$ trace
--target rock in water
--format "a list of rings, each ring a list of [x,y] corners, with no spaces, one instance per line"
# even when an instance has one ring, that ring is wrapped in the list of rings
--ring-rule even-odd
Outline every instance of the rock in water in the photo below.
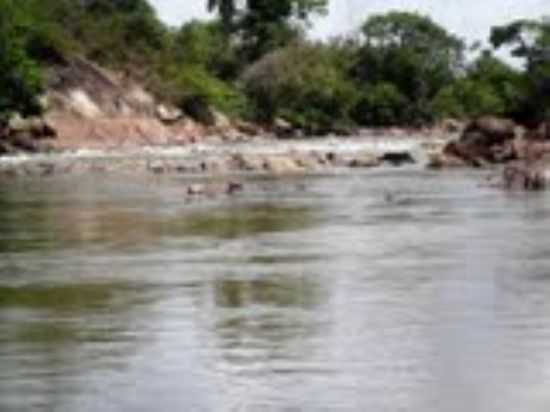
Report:
[[[413,157],[410,153],[406,151],[401,152],[388,152],[382,155],[380,158],[381,161],[390,163],[394,166],[401,166],[404,164],[412,164],[417,163]]]
[[[277,175],[296,174],[303,173],[305,170],[297,164],[295,160],[289,156],[284,156],[281,155],[277,156],[270,156],[266,157],[265,162],[265,166],[267,171]]]
[[[191,196],[195,196],[204,195],[206,192],[206,188],[204,185],[200,184],[193,184],[187,187],[187,194]]]
[[[512,140],[516,135],[516,130],[517,126],[513,120],[491,116],[484,116],[470,122],[465,129],[460,140],[465,143],[486,146],[490,146],[496,144],[501,144],[508,140]]]
[[[242,192],[244,188],[243,184],[239,182],[235,182],[231,181],[227,184],[226,189],[226,194],[231,195],[240,192]]]
[[[375,167],[380,165],[381,161],[380,159],[371,153],[366,152],[360,154],[356,157],[350,160],[348,166],[352,168],[368,168]]]
[[[503,172],[504,187],[509,190],[518,190],[537,191],[545,189],[546,185],[546,176],[544,170],[535,166],[515,165],[507,165]]]

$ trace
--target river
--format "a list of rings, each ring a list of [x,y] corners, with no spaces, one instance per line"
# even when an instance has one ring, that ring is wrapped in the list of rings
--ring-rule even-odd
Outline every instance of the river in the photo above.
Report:
[[[261,177],[247,181],[245,192],[235,197],[186,200],[184,180],[174,176],[63,176],[2,182],[0,197],[0,411],[284,411],[539,412],[550,410],[550,209],[550,193],[505,193],[484,185],[484,175],[476,171],[429,172],[417,166],[399,169],[385,167],[373,170],[281,179]]]

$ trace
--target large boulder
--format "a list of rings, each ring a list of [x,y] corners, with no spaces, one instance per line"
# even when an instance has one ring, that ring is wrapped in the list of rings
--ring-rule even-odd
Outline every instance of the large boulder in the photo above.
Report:
[[[264,132],[260,126],[256,124],[242,120],[238,119],[232,123],[235,129],[242,134],[249,136],[261,136]]]
[[[305,172],[305,169],[298,164],[291,156],[281,155],[275,155],[271,156],[267,156],[265,159],[265,169],[269,172],[278,175],[299,174]]]
[[[355,156],[349,161],[348,166],[352,168],[370,168],[378,166],[381,164],[381,160],[377,156],[370,152],[363,152]]]
[[[21,153],[39,153],[51,151],[52,147],[50,140],[57,138],[57,129],[44,119],[39,117],[23,118],[16,115],[9,120],[5,125],[0,128],[0,155],[11,155]]]
[[[262,156],[250,153],[237,153],[233,155],[231,160],[233,164],[235,169],[242,171],[258,172],[263,170],[265,165],[264,158],[263,160]]]
[[[293,125],[284,119],[280,118],[278,118],[274,120],[273,125],[273,131],[277,137],[282,138],[284,138],[293,137],[295,133],[295,129]]]
[[[183,117],[183,112],[179,109],[175,107],[163,104],[159,104],[156,108],[156,115],[158,119],[162,122],[166,124],[173,124],[182,119]]]
[[[507,141],[514,139],[516,135],[516,130],[517,126],[513,120],[491,116],[483,116],[472,121],[467,125],[461,137],[460,141],[469,144],[487,146],[491,146],[495,144],[502,144]]]
[[[416,163],[414,158],[409,151],[394,151],[392,152],[386,152],[380,157],[380,161],[385,162],[397,167],[406,164],[412,164]]]
[[[297,165],[299,167],[305,170],[310,171],[316,171],[322,168],[323,164],[319,160],[317,156],[313,153],[301,152],[295,151],[297,152],[291,152],[290,154],[292,158]]]
[[[438,126],[438,129],[442,130],[445,133],[459,133],[463,131],[465,127],[464,123],[462,121],[452,118],[447,118],[442,120]]]
[[[458,140],[453,140],[446,145],[441,153],[431,156],[430,167],[444,167],[448,165],[457,165],[461,164],[473,167],[481,167],[492,164],[506,163],[521,158],[522,154],[523,140],[519,128],[512,120],[490,116],[484,116],[470,122]]]
[[[467,166],[464,160],[458,157],[446,154],[442,151],[434,151],[428,153],[428,158],[427,167],[430,169],[441,169],[461,167]]]
[[[52,139],[57,136],[57,132],[53,126],[44,118],[38,117],[23,118],[18,115],[16,115],[9,120],[7,128],[9,134],[13,136],[16,135],[23,136],[37,140]]]

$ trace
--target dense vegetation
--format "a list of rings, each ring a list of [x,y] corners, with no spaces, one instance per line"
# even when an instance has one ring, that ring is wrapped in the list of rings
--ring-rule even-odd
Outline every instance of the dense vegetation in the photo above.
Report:
[[[305,38],[311,17],[325,14],[328,0],[249,0],[243,3],[232,0],[207,0],[204,5],[219,17],[209,22],[195,21],[171,29],[160,21],[147,0],[48,0],[46,7],[44,0],[0,0],[0,122],[14,112],[30,115],[40,110],[39,97],[45,86],[45,73],[71,56],[78,55],[112,68],[126,71],[144,82],[154,91],[191,113],[197,113],[201,107],[211,105],[231,115],[264,122],[282,118],[313,133],[353,125],[379,126],[396,125],[426,125],[445,117],[465,118],[485,114],[510,116],[525,122],[546,119],[550,114],[550,20],[520,20],[491,30],[490,49],[473,51],[468,45],[428,17],[408,12],[393,12],[369,17],[362,27],[360,37],[315,43]],[[522,70],[511,66],[493,54],[501,47],[508,47],[523,63]]]

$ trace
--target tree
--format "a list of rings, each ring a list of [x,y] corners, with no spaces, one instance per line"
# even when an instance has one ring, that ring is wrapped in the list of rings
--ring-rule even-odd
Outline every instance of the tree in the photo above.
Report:
[[[396,88],[394,84],[382,82],[372,86],[359,102],[354,109],[353,115],[356,120],[361,123],[373,126],[389,126],[401,123],[408,117],[406,113],[410,104],[407,98]]]
[[[272,52],[266,55],[247,70],[242,79],[246,93],[256,109],[256,117],[267,122],[280,117],[315,134],[324,130],[346,125],[350,123],[350,112],[358,96],[354,85],[347,74],[341,49],[336,45],[313,44],[305,42],[300,42]]]
[[[359,61],[354,73],[359,82],[364,85],[364,92],[376,91],[378,101],[381,96],[396,96],[396,91],[410,103],[406,110],[402,110],[399,122],[424,122],[432,120],[431,101],[444,86],[452,82],[462,68],[464,44],[461,40],[450,34],[428,17],[408,12],[390,12],[386,14],[376,15],[369,18],[362,27],[363,38]],[[388,85],[392,85],[395,89],[390,94]],[[384,84],[384,88],[376,88],[377,84]],[[391,97],[393,101],[402,100]]]
[[[503,46],[508,46],[512,47],[512,55],[526,60],[526,67],[528,71],[532,70],[538,64],[543,63],[549,59],[550,55],[550,21],[537,21],[524,19],[515,21],[507,25],[492,27],[490,39],[493,46],[497,49]]]
[[[201,66],[211,73],[225,80],[234,79],[241,67],[239,60],[234,48],[227,44],[225,34],[222,25],[217,21],[210,22],[192,21],[183,25],[174,35],[172,47],[170,51],[172,61],[180,64],[187,65],[192,64]]]
[[[36,62],[31,59],[27,51],[27,39],[25,35],[31,22],[20,11],[12,0],[0,0],[0,122],[4,122],[11,113],[18,112],[24,115],[37,114],[40,110],[38,97],[42,89],[42,85],[39,67]]]
[[[251,62],[256,60],[270,51],[288,44],[301,35],[301,23],[307,23],[311,14],[326,13],[328,0],[247,0],[239,4],[234,0],[209,0],[207,5],[209,10],[218,12],[227,30],[232,34],[238,37],[238,42],[241,46],[242,55],[245,60]]]
[[[19,0],[17,7],[33,17],[34,25],[28,29],[33,38],[33,54],[45,61],[53,54],[66,55],[79,54],[104,65],[120,68],[131,66],[138,67],[150,64],[167,43],[167,29],[157,17],[154,10],[147,0],[48,0],[48,7],[44,6],[44,0]]]
[[[492,27],[491,42],[496,49],[505,46],[512,47],[512,55],[525,60],[526,78],[529,89],[529,95],[526,99],[520,117],[524,120],[540,120],[550,118],[550,20],[544,17],[541,21],[527,20],[517,20],[507,25]]]
[[[239,63],[233,49],[227,44],[222,24],[218,21],[208,22],[192,21],[185,24],[171,36],[171,43],[162,62],[158,66],[158,73],[162,80],[156,90],[195,117],[203,119],[208,118],[212,106],[229,114],[239,116],[245,116],[247,107],[245,97],[230,81],[236,77]]]
[[[220,16],[221,20],[224,25],[226,29],[231,30],[233,20],[237,11],[235,0],[208,0],[207,7],[209,12],[217,11]]]
[[[451,84],[443,88],[436,96],[433,103],[435,113],[439,117],[473,117],[492,114],[507,116],[514,116],[520,108],[525,97],[526,90],[525,85],[525,78],[521,72],[512,68],[501,60],[495,57],[491,52],[486,50],[473,62],[467,68],[466,73]]]

